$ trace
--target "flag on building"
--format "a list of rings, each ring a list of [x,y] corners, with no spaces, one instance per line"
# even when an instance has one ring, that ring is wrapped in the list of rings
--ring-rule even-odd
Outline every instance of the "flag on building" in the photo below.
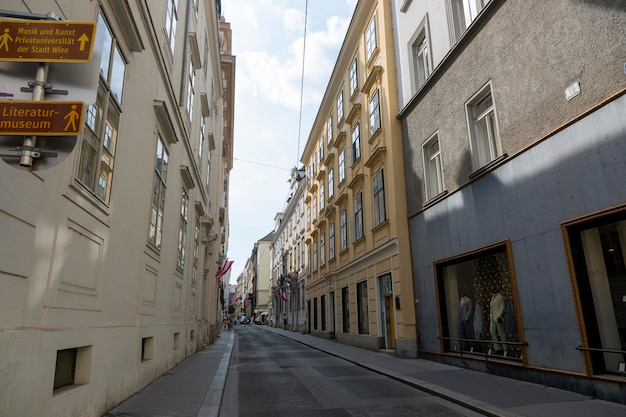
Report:
[[[218,271],[215,276],[216,279],[218,279],[225,275],[230,269],[234,261],[230,260],[226,258],[223,263],[221,267]]]
[[[281,299],[282,299],[287,302],[288,302],[288,300],[284,292],[285,291],[281,291],[280,295]]]

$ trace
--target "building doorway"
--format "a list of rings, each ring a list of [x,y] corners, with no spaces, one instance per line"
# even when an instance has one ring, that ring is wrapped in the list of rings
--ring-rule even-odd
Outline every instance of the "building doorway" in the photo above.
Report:
[[[384,338],[384,349],[395,349],[395,333],[394,324],[395,320],[394,315],[393,292],[392,282],[390,272],[379,277],[380,300],[379,319],[382,326],[381,333]]]

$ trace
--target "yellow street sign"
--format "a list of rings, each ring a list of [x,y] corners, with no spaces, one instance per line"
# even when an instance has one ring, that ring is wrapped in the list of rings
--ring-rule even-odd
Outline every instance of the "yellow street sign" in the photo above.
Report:
[[[37,101],[0,101],[0,135],[33,135],[37,136],[44,135],[78,135],[83,127],[84,102],[59,102]]]
[[[96,23],[90,22],[46,21],[24,20],[0,20],[0,60],[36,62],[52,62],[56,61],[79,62],[88,62],[91,58],[96,28]]]

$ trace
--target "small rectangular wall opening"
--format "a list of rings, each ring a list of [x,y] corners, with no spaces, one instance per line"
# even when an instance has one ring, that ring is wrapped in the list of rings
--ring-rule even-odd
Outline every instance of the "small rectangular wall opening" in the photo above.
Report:
[[[179,348],[180,346],[180,334],[179,332],[175,332],[173,338],[173,349],[175,350]]]
[[[56,394],[69,388],[78,385],[83,385],[89,383],[91,360],[91,346],[86,346],[82,347],[63,349],[57,351],[55,367],[55,373],[53,387],[53,393]]]
[[[144,337],[143,339],[142,337],[141,357],[141,361],[147,361],[152,359],[153,355],[153,337]]]

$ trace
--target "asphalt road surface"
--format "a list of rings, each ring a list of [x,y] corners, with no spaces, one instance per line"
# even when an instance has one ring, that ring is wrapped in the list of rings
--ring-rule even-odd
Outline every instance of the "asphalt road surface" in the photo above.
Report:
[[[234,327],[235,341],[219,417],[409,417],[442,417],[477,416],[481,415],[472,411],[341,359],[264,330],[258,325],[239,325]]]

